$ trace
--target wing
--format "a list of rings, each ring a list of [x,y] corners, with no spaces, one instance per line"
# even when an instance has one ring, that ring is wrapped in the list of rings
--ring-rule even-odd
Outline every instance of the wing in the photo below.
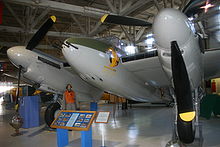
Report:
[[[219,61],[220,53],[220,49],[215,49],[217,50],[206,50],[205,54],[204,55],[204,67],[205,79],[208,80],[213,78],[217,78],[220,77],[220,70]]]
[[[10,78],[14,80],[14,79],[18,80],[18,72],[16,71],[9,71],[11,72],[4,73],[0,76],[5,77],[3,76]],[[36,83],[34,83],[30,80],[26,78],[21,74],[21,81],[25,82],[24,83],[32,85],[34,84]],[[11,81],[8,79],[7,79],[7,80]]]
[[[75,75],[77,74],[75,70],[72,68],[70,66],[65,59],[61,59],[48,54],[36,49],[33,50],[33,51],[38,54],[44,57],[45,57],[47,58],[43,60],[45,61],[46,60],[50,62],[45,62],[46,64],[53,63],[49,65],[55,65],[60,67],[61,68],[63,67],[64,69],[71,73]],[[50,60],[47,60],[48,59]]]
[[[163,70],[158,57],[156,52],[156,54],[150,55],[141,55],[141,57],[139,53],[139,55],[131,56],[124,58],[122,58],[122,63],[126,69],[133,73],[139,78],[144,81],[148,83],[145,83],[155,87],[166,87],[170,85],[168,78]],[[150,54],[148,53],[143,53],[146,54]],[[140,57],[142,58],[139,58]]]
[[[122,58],[122,63],[126,69],[135,74],[140,79],[145,81],[150,85],[158,87],[165,87],[170,85],[170,83],[164,71],[163,70],[159,60],[158,56],[154,55],[141,58],[137,57],[141,55],[134,55],[136,56],[131,56],[124,58]],[[204,65],[205,79],[208,80],[208,79],[220,77],[220,70],[219,61],[220,53],[220,49],[215,49],[217,50],[207,50],[204,55]]]

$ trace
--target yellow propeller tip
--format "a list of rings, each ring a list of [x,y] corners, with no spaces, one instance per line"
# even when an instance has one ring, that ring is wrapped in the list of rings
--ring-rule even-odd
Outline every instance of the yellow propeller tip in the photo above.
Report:
[[[195,111],[190,112],[180,113],[179,115],[182,120],[187,122],[192,121],[195,117]]]
[[[52,16],[50,17],[54,23],[55,21],[56,23],[56,16]]]
[[[20,105],[16,104],[15,106],[15,110],[18,110],[18,106]]]
[[[101,17],[101,22],[103,23],[108,16],[110,14],[106,14]]]

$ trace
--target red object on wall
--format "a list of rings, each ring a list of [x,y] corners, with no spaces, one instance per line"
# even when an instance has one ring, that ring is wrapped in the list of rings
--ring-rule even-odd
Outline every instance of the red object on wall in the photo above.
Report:
[[[216,83],[213,79],[213,82],[211,84],[211,90],[212,92],[216,92]]]
[[[7,64],[5,62],[3,65],[3,69],[4,71],[7,70]]]
[[[3,2],[0,0],[0,24],[2,24],[2,20],[3,12]]]

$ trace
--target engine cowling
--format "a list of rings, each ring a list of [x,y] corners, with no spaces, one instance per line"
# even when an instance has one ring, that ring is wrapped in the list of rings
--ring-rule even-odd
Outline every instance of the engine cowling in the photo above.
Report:
[[[170,80],[172,80],[171,57],[171,47],[170,45],[172,41],[176,41],[177,42],[182,53],[183,58],[186,65],[187,70],[189,77],[192,89],[198,87],[201,83],[203,76],[203,69],[202,54],[199,47],[198,38],[193,31],[192,27],[193,28],[192,24],[188,18],[181,12],[175,9],[170,8],[166,8],[166,9],[161,10],[155,18],[153,25],[153,31],[156,43],[158,50],[158,55],[160,59],[161,64],[164,70],[168,76]]]

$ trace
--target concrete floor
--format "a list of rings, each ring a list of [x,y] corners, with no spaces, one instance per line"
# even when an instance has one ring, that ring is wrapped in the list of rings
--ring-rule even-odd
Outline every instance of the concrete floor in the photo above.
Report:
[[[94,123],[92,127],[93,131],[93,147],[100,147],[102,144],[102,132],[104,135],[105,146],[110,147],[164,147],[166,143],[170,140],[171,136],[172,109],[165,107],[153,107],[141,105],[128,110],[127,111],[117,110],[115,120],[112,114],[108,124],[96,124]],[[8,123],[10,119],[13,115],[13,111],[6,109],[5,105],[0,105],[0,146],[3,147],[45,147],[56,147],[56,131],[48,131],[44,123],[39,127],[28,129],[20,129],[23,135],[18,137],[11,137],[11,134],[15,132]],[[216,118],[212,118],[209,120],[202,120],[203,124],[204,147],[220,147],[220,119]],[[80,132],[69,131],[69,137],[70,143],[68,146],[80,147]],[[99,110],[113,111],[113,106],[111,105],[99,105]]]

